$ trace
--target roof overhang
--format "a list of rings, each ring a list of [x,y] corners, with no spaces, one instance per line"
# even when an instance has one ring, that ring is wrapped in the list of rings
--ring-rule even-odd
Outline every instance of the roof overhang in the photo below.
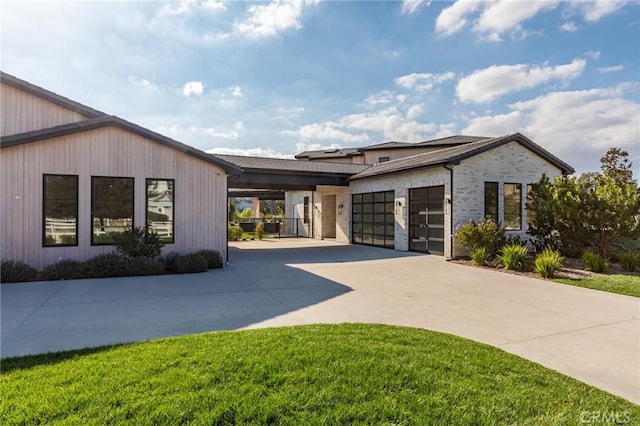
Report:
[[[324,172],[310,172],[264,169],[251,169],[243,168],[241,173],[229,177],[228,184],[229,188],[242,189],[268,189],[299,190],[315,190],[317,185],[340,186],[348,186],[350,178],[353,174],[340,174]]]

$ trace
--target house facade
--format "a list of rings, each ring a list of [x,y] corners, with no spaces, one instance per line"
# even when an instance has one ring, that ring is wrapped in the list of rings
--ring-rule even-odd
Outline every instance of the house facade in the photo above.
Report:
[[[238,168],[220,159],[116,117],[109,116],[4,73],[1,80],[2,135],[0,157],[1,182],[0,203],[0,247],[2,259],[23,261],[39,269],[62,259],[84,260],[114,250],[111,234],[145,226],[158,233],[166,245],[163,251],[190,252],[202,249],[214,249],[225,255],[227,246],[226,227],[227,174]]]

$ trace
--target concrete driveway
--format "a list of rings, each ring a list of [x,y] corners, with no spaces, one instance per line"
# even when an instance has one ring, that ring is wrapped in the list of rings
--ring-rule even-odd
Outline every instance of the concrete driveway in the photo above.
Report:
[[[636,298],[557,284],[544,281],[449,263],[440,257],[397,252],[389,250],[308,240],[285,239],[236,243],[231,248],[231,262],[228,268],[200,274],[11,284],[1,285],[2,319],[2,357],[69,349],[209,331],[317,323],[363,322],[413,326],[455,334],[501,348],[631,400],[640,404],[640,301]]]

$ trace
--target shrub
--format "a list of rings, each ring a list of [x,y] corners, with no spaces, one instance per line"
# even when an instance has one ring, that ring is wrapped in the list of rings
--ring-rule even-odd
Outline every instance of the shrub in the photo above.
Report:
[[[456,234],[456,238],[459,244],[464,248],[472,250],[482,247],[486,248],[490,257],[497,253],[499,248],[503,246],[505,241],[505,229],[491,220],[487,219],[486,221],[477,223],[473,221],[461,226]]]
[[[259,240],[262,240],[264,235],[264,224],[265,223],[261,222],[256,225],[254,233],[255,237]]]
[[[44,268],[42,276],[44,280],[61,280],[79,278],[82,276],[82,262],[69,259],[65,259],[57,262]]]
[[[586,249],[580,258],[585,268],[585,270],[600,273],[608,269],[609,265],[608,259],[605,258],[599,254],[590,249]]]
[[[233,241],[237,241],[242,237],[243,231],[241,227],[237,226],[229,226],[228,229],[228,240]]]
[[[561,269],[564,260],[559,251],[547,246],[541,253],[536,256],[534,266],[535,271],[543,277],[546,278],[552,278],[557,271]]]
[[[153,232],[147,232],[144,228],[136,227],[129,231],[111,234],[112,236],[116,250],[124,256],[133,257],[143,257],[156,258],[160,255],[162,247],[165,245],[159,238],[157,234]]]
[[[207,263],[207,269],[222,268],[223,266],[223,260],[221,255],[218,251],[214,250],[208,250],[204,249],[206,250],[201,250],[195,253],[200,255],[206,259]]]
[[[527,254],[527,248],[521,245],[517,244],[503,246],[501,254],[497,258],[501,262],[505,269],[519,271],[523,270],[526,264]]]
[[[176,273],[192,273],[203,272],[207,270],[207,261],[202,255],[195,253],[190,254],[176,256],[173,260],[173,267]]]
[[[471,252],[470,256],[474,263],[479,266],[484,266],[487,262],[488,258],[489,258],[487,249],[484,247],[478,247]]]
[[[171,252],[167,254],[160,258],[160,261],[164,264],[165,268],[165,271],[168,272],[174,273],[175,271],[175,267],[174,263],[175,259],[180,255],[176,252]]]
[[[631,252],[625,252],[619,255],[619,261],[624,271],[629,272],[633,272],[636,267],[640,266],[640,254]]]
[[[106,254],[98,255],[88,260],[82,265],[81,272],[82,277],[89,278],[118,277],[127,276],[126,262],[124,257],[117,253],[108,253]]]
[[[37,270],[26,263],[18,261],[5,260],[0,263],[0,282],[4,283],[33,281],[37,276]]]
[[[160,260],[148,257],[132,257],[125,259],[125,268],[128,276],[142,276],[163,274],[165,271],[165,264]]]

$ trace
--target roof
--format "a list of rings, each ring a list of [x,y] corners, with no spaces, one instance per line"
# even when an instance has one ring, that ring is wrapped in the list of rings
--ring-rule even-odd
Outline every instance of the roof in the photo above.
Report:
[[[491,139],[491,137],[483,136],[454,135],[442,138],[420,142],[415,144],[414,146],[420,146],[418,147],[429,146],[437,146],[454,145],[458,145],[470,143],[475,142],[482,140]]]
[[[17,88],[58,105],[70,110],[76,112],[89,118],[94,118],[107,115],[103,112],[94,109],[62,96],[9,74],[0,71],[0,80],[1,82]]]
[[[228,172],[240,172],[239,167],[205,152],[192,147],[117,117],[106,115],[91,119],[13,135],[0,137],[0,147],[2,149],[35,142],[57,137],[83,132],[109,126],[115,126],[133,133],[163,145],[216,165],[224,169]]]
[[[575,172],[572,167],[519,133],[516,134],[481,140],[426,153],[405,157],[383,163],[377,164],[351,177],[351,180],[359,179],[418,169],[447,165],[457,164],[461,161],[511,142],[517,142],[538,155],[560,169],[564,175]]]
[[[361,155],[359,148],[344,148],[342,149],[331,149],[312,151],[305,151],[296,155],[295,158],[297,159],[310,158],[316,159],[329,158],[343,158]]]
[[[353,175],[367,169],[371,165],[315,161],[311,162],[288,159],[280,159],[260,157],[254,157],[231,155],[215,155],[215,156],[244,170],[249,170],[280,171],[287,172],[291,171],[305,173],[327,173]]]
[[[386,142],[372,145],[358,149],[361,151],[371,150],[384,149],[392,149],[396,148],[411,147],[416,145],[408,142],[390,141],[391,142]]]

